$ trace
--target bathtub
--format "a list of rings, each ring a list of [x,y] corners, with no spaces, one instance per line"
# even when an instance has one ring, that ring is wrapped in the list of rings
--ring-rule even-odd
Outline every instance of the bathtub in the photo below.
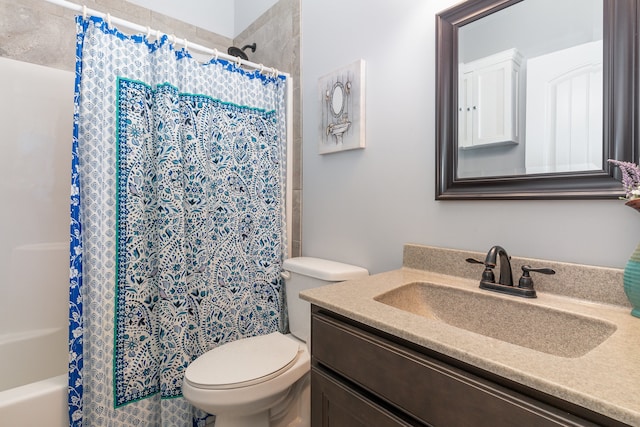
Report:
[[[0,214],[0,222],[4,225],[0,230],[0,427],[49,427],[68,426],[67,394],[69,283],[69,189],[71,166],[69,146],[73,124],[73,105],[75,73],[0,57],[0,91],[5,102],[0,102],[0,126],[3,136],[3,153],[0,159],[0,199],[4,201]]]
[[[64,427],[69,425],[67,405],[67,330],[62,328],[49,328],[16,333],[0,334],[0,427]]]

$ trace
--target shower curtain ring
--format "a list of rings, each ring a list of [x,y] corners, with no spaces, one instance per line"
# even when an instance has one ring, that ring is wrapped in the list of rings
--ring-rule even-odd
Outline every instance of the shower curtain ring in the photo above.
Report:
[[[188,50],[188,41],[185,37],[184,42],[184,49],[187,50]]]
[[[147,32],[146,34],[147,42],[151,34],[151,30],[150,26],[147,26]]]
[[[107,23],[108,27],[111,27],[111,17],[109,13],[107,13],[106,18]]]
[[[86,4],[83,4],[82,8],[83,20],[86,20],[87,18],[87,8]]]
[[[237,58],[236,56],[236,60],[235,63],[237,67],[240,67],[242,63],[242,59],[238,56]]]
[[[260,74],[263,74],[264,72],[264,65],[260,63],[259,66],[259,70]]]
[[[219,54],[218,50],[214,48],[214,60],[217,61],[218,59],[218,54]]]

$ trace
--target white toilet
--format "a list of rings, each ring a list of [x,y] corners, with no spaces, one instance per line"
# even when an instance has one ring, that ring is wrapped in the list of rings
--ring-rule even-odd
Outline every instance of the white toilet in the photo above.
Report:
[[[367,269],[336,262],[308,257],[286,259],[283,265],[290,334],[275,333],[238,340],[215,348],[197,358],[186,370],[182,389],[183,395],[192,405],[216,416],[215,427],[268,427],[276,425],[303,427],[309,426],[309,386],[310,354],[308,349],[310,330],[310,304],[298,297],[299,293],[306,289],[367,276]]]

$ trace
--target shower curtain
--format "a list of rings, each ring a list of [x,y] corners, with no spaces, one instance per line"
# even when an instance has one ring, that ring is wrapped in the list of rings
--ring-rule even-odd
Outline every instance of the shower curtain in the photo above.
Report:
[[[286,245],[284,205],[286,133],[285,118],[285,78],[244,71],[232,62],[214,59],[205,64],[198,63],[185,49],[177,50],[165,36],[151,43],[144,35],[127,36],[100,19],[78,17],[71,209],[70,328],[69,412],[72,426],[202,426],[204,414],[193,409],[181,396],[182,375],[190,362],[209,349],[240,338],[283,330],[283,292],[279,276]]]

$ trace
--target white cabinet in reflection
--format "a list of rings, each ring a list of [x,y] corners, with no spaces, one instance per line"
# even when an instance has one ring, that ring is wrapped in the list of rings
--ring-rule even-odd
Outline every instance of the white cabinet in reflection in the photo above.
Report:
[[[459,91],[458,144],[460,148],[467,149],[491,145],[518,143],[520,135],[519,126],[521,79],[520,72],[522,57],[516,49],[510,49],[469,63],[461,63],[459,67]]]

